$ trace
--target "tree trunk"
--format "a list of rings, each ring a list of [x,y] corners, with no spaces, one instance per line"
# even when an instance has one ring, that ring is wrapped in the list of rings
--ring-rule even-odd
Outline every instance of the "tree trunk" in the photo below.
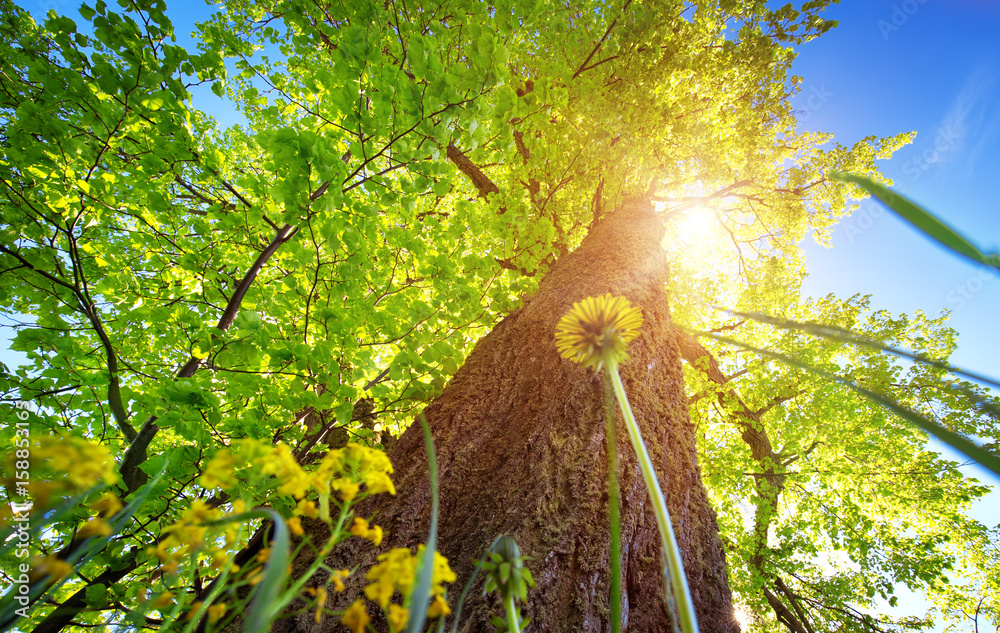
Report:
[[[523,613],[532,618],[531,631],[608,631],[609,543],[603,377],[558,355],[553,341],[556,324],[577,300],[609,292],[624,296],[641,308],[645,323],[621,369],[624,383],[665,493],[703,633],[737,633],[717,523],[699,475],[694,430],[689,419],[679,352],[672,328],[666,291],[667,263],[661,244],[664,226],[647,203],[628,203],[594,228],[578,249],[554,265],[535,295],[481,340],[442,394],[425,411],[437,448],[441,503],[438,546],[460,578],[449,592],[453,605],[474,564],[497,535],[510,534],[516,539],[536,580]],[[672,629],[663,600],[658,531],[639,469],[622,424],[619,432],[622,509],[623,631],[664,633]],[[430,507],[427,459],[419,424],[413,424],[390,450],[398,496],[379,495],[357,510],[388,531],[381,549],[414,545],[426,540]],[[470,592],[460,630],[493,631],[487,616],[502,613],[498,603],[482,600],[481,593]],[[307,613],[292,628],[310,632],[344,630],[333,617],[316,626]],[[339,564],[362,562],[350,557]]]

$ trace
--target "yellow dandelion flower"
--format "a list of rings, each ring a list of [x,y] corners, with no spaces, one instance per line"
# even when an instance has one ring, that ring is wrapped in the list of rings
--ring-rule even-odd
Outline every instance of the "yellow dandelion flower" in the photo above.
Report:
[[[111,526],[105,519],[95,518],[90,520],[80,527],[76,534],[77,537],[83,539],[95,536],[100,536],[104,537],[109,536],[114,532]]]
[[[562,356],[600,372],[605,361],[616,363],[625,360],[628,343],[638,336],[643,320],[640,310],[623,297],[608,294],[603,296],[586,298],[574,305],[558,323],[555,336],[556,346]]]
[[[410,614],[408,609],[397,604],[390,604],[388,611],[388,619],[394,631],[404,631]]]
[[[451,611],[447,603],[441,594],[434,597],[434,598],[428,608],[427,617],[434,618],[449,615]]]
[[[363,633],[370,620],[365,608],[363,600],[359,598],[347,609],[341,617],[341,623],[348,627],[354,633]]]

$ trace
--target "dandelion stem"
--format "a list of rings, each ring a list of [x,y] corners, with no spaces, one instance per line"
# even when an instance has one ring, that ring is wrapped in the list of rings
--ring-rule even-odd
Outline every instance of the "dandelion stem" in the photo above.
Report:
[[[614,392],[610,375],[605,382],[606,437],[608,454],[608,472],[610,543],[610,621],[612,633],[620,633],[621,627],[621,560],[620,547],[621,533],[620,510],[620,493],[618,479],[618,452],[617,427],[614,409]],[[606,373],[612,373],[613,364],[609,363],[606,367]]]
[[[698,629],[693,603],[687,584],[679,549],[676,542],[669,513],[650,458],[633,413],[620,377],[616,360],[612,357],[606,359],[606,366],[625,421],[631,444],[639,462],[640,468],[648,490],[661,536],[662,547],[666,556],[671,588],[665,588],[666,592],[672,590],[678,610],[681,628],[684,633],[696,633]]]

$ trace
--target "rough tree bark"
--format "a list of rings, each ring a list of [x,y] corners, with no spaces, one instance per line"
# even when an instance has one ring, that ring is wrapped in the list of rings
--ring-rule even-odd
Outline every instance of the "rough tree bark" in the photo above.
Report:
[[[537,293],[481,340],[442,394],[425,411],[437,447],[441,502],[438,549],[448,557],[460,580],[450,593],[454,600],[477,558],[498,534],[514,535],[538,584],[525,611],[535,631],[608,631],[609,565],[603,391],[602,376],[560,357],[553,342],[557,320],[579,299],[608,292],[625,296],[641,308],[645,323],[622,368],[624,383],[664,488],[703,633],[737,633],[717,523],[700,479],[693,428],[688,415],[679,349],[672,328],[666,290],[667,264],[661,245],[663,225],[648,203],[630,202],[597,225],[576,251],[558,260],[541,284]],[[639,470],[623,427],[620,432],[622,508],[623,631],[666,632],[672,630],[661,596],[659,536]],[[426,539],[430,504],[426,454],[419,425],[415,424],[391,448],[398,496],[379,495],[357,510],[388,531],[380,550],[415,545]],[[463,631],[492,631],[487,615],[501,611],[472,592],[463,614]],[[314,633],[344,630],[333,617],[315,625],[310,613],[285,621],[284,629]],[[363,564],[355,581],[362,581],[366,562],[357,558],[366,548],[358,538],[333,563]]]

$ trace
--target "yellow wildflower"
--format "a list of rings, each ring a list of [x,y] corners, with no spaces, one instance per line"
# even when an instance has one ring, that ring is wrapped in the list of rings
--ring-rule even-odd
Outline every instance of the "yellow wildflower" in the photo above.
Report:
[[[456,574],[451,570],[447,558],[435,550],[434,557],[434,568],[432,576],[432,582],[431,595],[443,595],[444,591],[443,583],[448,583],[455,582],[457,578]],[[422,544],[418,549],[418,556],[421,556],[424,549]]]
[[[378,494],[387,492],[395,496],[396,492],[393,483],[388,475],[383,472],[369,472],[364,474],[364,479],[368,494]]]
[[[433,618],[449,615],[451,611],[446,601],[442,595],[436,595],[429,606],[426,617]]]
[[[208,462],[198,482],[201,486],[207,489],[222,488],[228,489],[236,484],[235,473],[235,467],[239,460],[237,456],[227,448],[223,448]]]
[[[348,462],[356,464],[357,470],[362,473],[373,471],[378,471],[392,473],[393,469],[390,461],[383,451],[378,450],[354,443],[348,443],[344,450],[345,458]]]
[[[104,446],[79,437],[68,435],[40,435],[35,440],[36,444],[31,453],[31,460],[33,464],[43,465],[44,471],[59,475],[59,487],[74,491],[86,490],[102,482],[109,485],[117,484],[119,476],[115,462],[109,450]],[[35,482],[44,485],[48,492],[55,489],[51,483],[39,480]],[[37,504],[43,505],[39,496],[35,495]],[[39,474],[36,479],[45,475]],[[12,467],[9,472],[14,472]]]
[[[360,517],[355,517],[354,522],[350,530],[353,535],[370,540],[375,546],[380,546],[383,536],[383,529],[379,526],[370,526],[367,520]]]
[[[189,621],[193,620],[196,616],[203,603],[202,601],[197,601],[192,604],[185,615],[185,620]]]
[[[145,551],[152,556],[156,556],[160,562],[166,562],[171,556],[167,549],[164,541],[160,541],[154,546],[147,547]]]
[[[95,518],[88,521],[77,530],[76,536],[82,539],[94,536],[110,536],[113,532],[111,525],[103,519],[99,518]]]
[[[283,483],[277,491],[282,494],[289,494],[297,498],[304,498],[312,483],[312,479],[297,462],[289,447],[284,444],[278,444],[269,455],[256,459],[257,462],[265,473],[273,475]]]
[[[325,588],[321,587],[316,590],[317,598],[317,605],[315,615],[315,623],[319,624],[322,618],[327,596],[327,592]]]
[[[150,604],[150,606],[155,609],[162,609],[170,606],[173,602],[174,594],[170,592],[161,592]]]
[[[221,572],[225,567],[229,561],[229,556],[227,552],[220,550],[214,550],[211,554],[211,560],[210,567],[217,572]]]
[[[405,630],[406,624],[408,620],[409,613],[408,609],[397,604],[390,604],[388,611],[388,618],[391,626],[394,631],[400,631]]]
[[[258,567],[251,571],[246,580],[250,586],[254,586],[262,580],[264,576],[262,567]]]
[[[208,615],[208,621],[211,623],[218,621],[225,613],[227,609],[226,603],[218,603],[209,607],[207,615]]]
[[[288,525],[289,529],[294,536],[303,536],[304,532],[299,517],[293,517],[286,520],[286,524]]]
[[[318,509],[314,501],[310,500],[302,499],[298,503],[293,512],[294,515],[299,515],[308,517],[314,519],[318,517]]]
[[[407,595],[414,581],[417,562],[409,548],[395,548],[378,556],[379,563],[372,567],[366,575],[366,579],[374,582],[365,588],[365,593],[368,598],[377,603],[383,610],[387,608],[393,594],[397,588],[403,595]]]
[[[626,298],[609,294],[603,296],[586,298],[574,304],[558,323],[555,337],[557,350],[564,357],[599,371],[605,361],[617,363],[625,360],[628,343],[638,336],[643,320],[640,310],[635,308]]]
[[[265,547],[260,550],[256,556],[256,559],[258,562],[265,563],[268,561],[271,552],[271,548]]]
[[[363,600],[359,598],[347,609],[341,617],[341,623],[351,629],[352,633],[363,633],[370,620],[365,608]]]
[[[345,585],[343,581],[345,579],[349,576],[351,572],[346,569],[334,570],[333,571],[330,578],[334,585],[335,591],[340,592],[345,591]]]
[[[330,482],[330,488],[339,490],[342,498],[346,502],[353,501],[360,489],[360,485],[359,484],[344,478],[340,478]]]
[[[124,506],[117,496],[110,492],[106,492],[95,502],[88,507],[105,518],[110,518],[119,512]]]
[[[32,559],[31,571],[29,577],[32,583],[36,582],[46,576],[49,576],[49,582],[54,583],[73,571],[73,566],[61,559],[53,555],[48,555],[46,558],[36,557]]]

